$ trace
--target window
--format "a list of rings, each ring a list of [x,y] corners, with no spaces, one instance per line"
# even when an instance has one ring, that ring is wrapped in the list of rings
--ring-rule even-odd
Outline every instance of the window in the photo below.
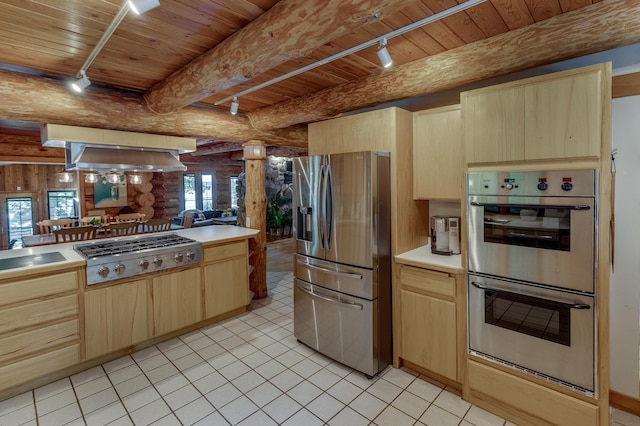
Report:
[[[237,188],[238,177],[236,176],[232,176],[234,177],[230,177],[230,185],[231,203],[231,207],[234,208],[238,208],[238,196],[236,188]]]
[[[195,174],[183,174],[184,206],[185,210],[196,209],[196,199]]]
[[[202,204],[202,210],[213,210],[213,176],[210,174],[202,174],[201,177],[201,182]]]
[[[185,210],[197,209],[204,210],[212,210],[214,207],[214,178],[212,174],[208,173],[204,174],[189,173],[183,175],[183,184],[184,206]]]
[[[56,190],[47,192],[47,199],[49,215],[49,219],[56,219],[77,216],[75,198],[76,194],[74,190]]]

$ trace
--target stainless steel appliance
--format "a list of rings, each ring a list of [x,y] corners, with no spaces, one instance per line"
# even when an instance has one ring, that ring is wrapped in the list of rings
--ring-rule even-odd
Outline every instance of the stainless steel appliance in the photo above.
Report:
[[[391,339],[390,174],[389,153],[359,152],[343,154],[303,157],[293,160],[294,209],[296,244],[294,294],[294,335],[300,341],[326,355],[370,376],[375,375],[391,363],[392,343]]]
[[[484,276],[469,274],[468,296],[469,300],[469,347],[472,354],[509,364],[524,371],[548,377],[581,391],[593,392],[595,388],[594,361],[594,297]]]
[[[448,216],[432,216],[430,219],[431,241],[431,252],[435,254],[448,255],[460,254],[460,217]]]
[[[87,259],[87,284],[91,285],[156,271],[161,271],[181,266],[200,263],[202,255],[202,244],[194,240],[173,234],[164,234],[149,236],[137,236],[93,241],[88,243],[74,245],[74,249]]]
[[[468,265],[469,353],[541,377],[592,397],[596,388],[596,345],[595,322],[597,307],[594,291],[597,277],[596,234],[596,170],[571,170],[567,171],[479,172],[468,173],[468,228],[469,248]]]
[[[588,292],[594,292],[596,240],[595,170],[573,170],[569,171],[515,172],[477,172],[468,174],[468,211],[469,271],[482,273],[536,283]]]

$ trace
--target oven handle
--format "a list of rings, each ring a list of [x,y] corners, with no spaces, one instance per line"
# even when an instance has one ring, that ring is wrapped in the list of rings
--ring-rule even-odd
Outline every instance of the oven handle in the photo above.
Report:
[[[565,304],[569,306],[570,308],[582,310],[589,309],[591,308],[591,306],[585,303],[568,303],[556,301],[556,302]],[[489,287],[483,284],[479,283],[475,281],[471,281],[471,284],[475,287],[482,290],[487,290],[492,291],[503,292],[506,290],[495,288]]]
[[[350,308],[359,310],[363,310],[363,305],[358,303],[342,301],[334,298],[316,293],[311,290],[311,289],[298,285],[298,289],[309,295],[326,301],[343,305]]]
[[[591,207],[587,205],[564,206],[543,205],[539,205],[542,207],[549,208],[555,208],[553,207],[560,208],[569,209],[581,211],[587,211],[591,209]],[[498,205],[509,205],[504,203],[484,203],[473,201],[469,203],[471,206],[481,206],[479,207],[491,205],[493,206]],[[522,205],[522,203],[517,203],[516,205]]]
[[[537,235],[529,234],[518,232],[509,231],[508,234],[509,237],[524,238],[542,240],[551,240],[555,238],[554,236],[550,235]]]

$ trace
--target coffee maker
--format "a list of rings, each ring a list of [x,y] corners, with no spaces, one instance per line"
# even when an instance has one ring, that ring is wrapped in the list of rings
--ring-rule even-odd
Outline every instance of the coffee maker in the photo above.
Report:
[[[460,254],[460,217],[454,216],[433,216],[430,218],[431,238],[431,252],[435,254],[448,255]]]

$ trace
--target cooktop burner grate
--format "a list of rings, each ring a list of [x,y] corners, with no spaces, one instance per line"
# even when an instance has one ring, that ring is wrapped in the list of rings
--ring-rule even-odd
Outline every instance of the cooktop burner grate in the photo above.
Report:
[[[138,252],[174,246],[178,245],[196,243],[194,240],[173,234],[163,234],[165,235],[119,239],[102,242],[93,242],[86,244],[75,245],[74,248],[87,258],[94,258],[113,255]]]

